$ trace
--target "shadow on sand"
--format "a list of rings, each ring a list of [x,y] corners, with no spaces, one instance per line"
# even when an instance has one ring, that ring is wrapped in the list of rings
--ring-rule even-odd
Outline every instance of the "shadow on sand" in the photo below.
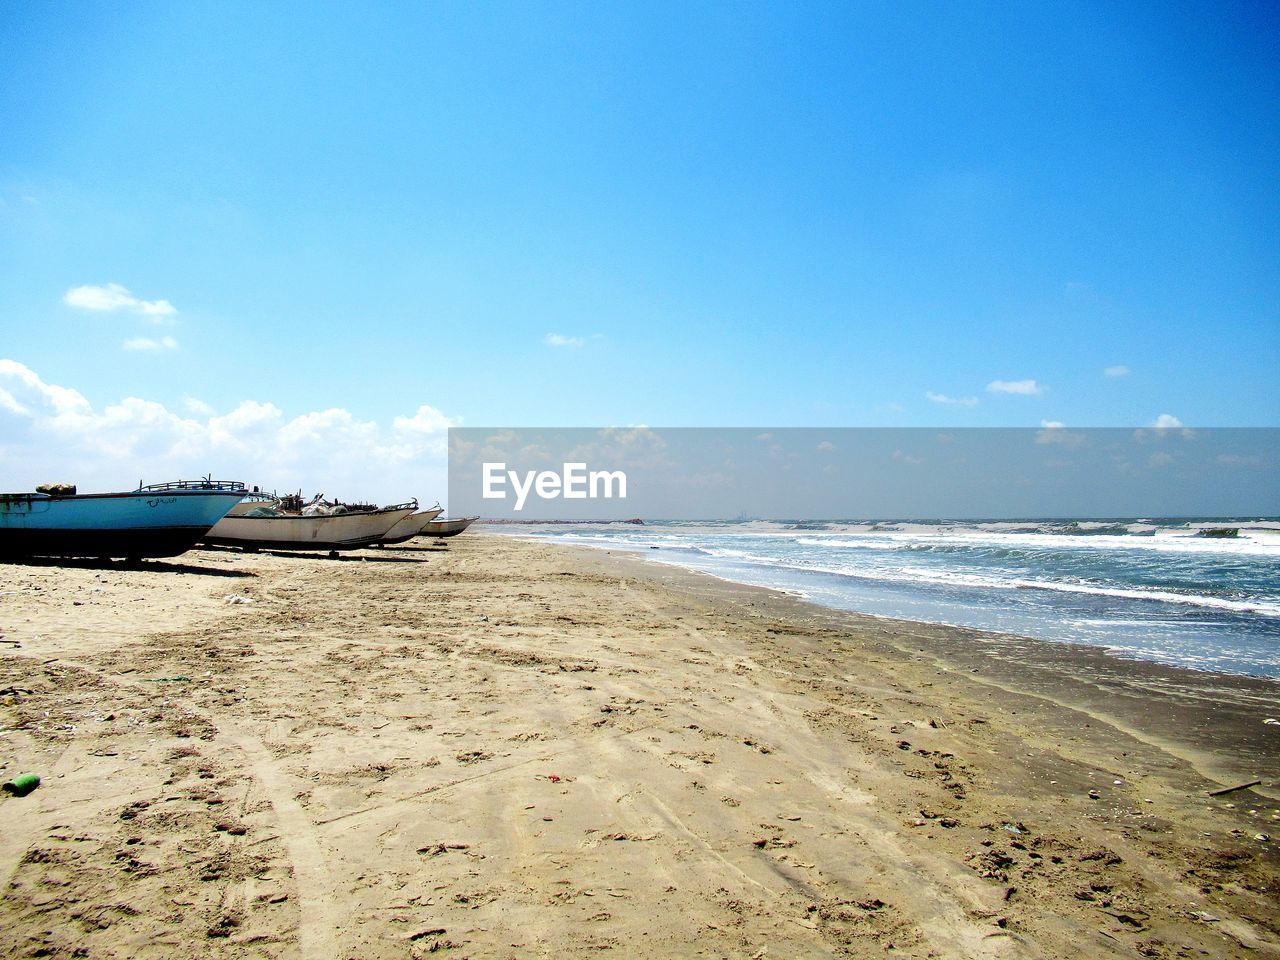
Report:
[[[340,554],[328,558],[340,561],[351,562],[394,563],[422,563],[427,561],[423,558],[379,555],[366,553],[358,555]]]
[[[313,559],[324,559],[347,562],[402,563],[417,563],[426,562],[424,558],[404,557],[392,555],[379,555],[375,553],[352,551],[329,551],[322,548],[311,550],[284,550],[265,548],[250,550],[227,546],[202,544],[197,547],[198,550],[248,556],[272,556],[284,558]]]
[[[158,559],[133,561],[86,558],[0,557],[0,562],[24,566],[169,573],[231,578],[254,578],[258,575],[252,571],[216,569]]]

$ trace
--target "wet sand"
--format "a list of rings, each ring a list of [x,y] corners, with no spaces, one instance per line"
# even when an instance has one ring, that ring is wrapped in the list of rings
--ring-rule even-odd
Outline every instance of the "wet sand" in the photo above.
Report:
[[[27,797],[0,799],[0,950],[8,956],[341,958],[623,956],[650,957],[1280,957],[1280,724],[1280,684],[1120,661],[1093,650],[827,611],[794,598],[616,555],[472,534],[451,541],[328,558],[206,551],[136,569],[100,565],[0,564],[0,773],[39,772],[44,783]],[[1210,799],[1207,791],[1258,777],[1265,785]]]

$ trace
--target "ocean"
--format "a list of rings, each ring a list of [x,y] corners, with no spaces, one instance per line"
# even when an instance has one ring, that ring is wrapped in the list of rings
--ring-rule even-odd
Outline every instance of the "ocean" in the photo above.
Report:
[[[955,521],[646,521],[645,525],[609,524],[511,525],[502,532],[557,542],[641,553],[651,561],[701,571],[732,581],[790,591],[821,605],[877,616],[954,625],[1102,647],[1114,654],[1188,668],[1280,678],[1280,519],[1143,519]],[[1205,529],[1239,528],[1235,537],[1204,536]]]

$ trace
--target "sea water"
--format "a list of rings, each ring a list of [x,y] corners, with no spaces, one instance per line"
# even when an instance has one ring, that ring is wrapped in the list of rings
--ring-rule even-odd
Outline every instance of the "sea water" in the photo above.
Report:
[[[1103,647],[1114,653],[1177,666],[1280,678],[1280,522],[1273,518],[1200,520],[1143,518],[1114,520],[892,521],[827,521],[648,522],[644,525],[513,525],[504,532],[554,541],[642,553],[650,560],[709,573],[728,580],[790,591],[823,605],[878,616],[948,624]],[[1236,537],[1205,536],[1206,529],[1239,528]]]

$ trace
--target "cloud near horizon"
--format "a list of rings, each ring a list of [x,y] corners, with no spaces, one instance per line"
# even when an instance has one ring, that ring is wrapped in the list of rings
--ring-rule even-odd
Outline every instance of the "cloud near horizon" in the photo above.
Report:
[[[63,297],[64,304],[75,308],[97,312],[109,312],[126,311],[142,315],[159,322],[176,315],[178,310],[166,299],[148,301],[136,297],[125,287],[116,283],[109,283],[103,286],[86,285],[70,288]]]
[[[954,397],[944,394],[931,391],[926,391],[925,396],[929,401],[940,404],[951,405],[974,406],[978,404],[978,398],[974,397]]]
[[[1036,435],[1036,443],[1043,445],[1053,444],[1070,447],[1079,446],[1087,440],[1085,432],[1068,431],[1065,422],[1041,419],[1041,428]]]
[[[1140,442],[1145,442],[1152,439],[1160,440],[1170,437],[1179,437],[1184,440],[1194,440],[1197,436],[1196,431],[1185,426],[1179,418],[1171,414],[1165,413],[1158,416],[1149,427],[1142,427],[1134,430],[1134,438]]]
[[[1042,394],[1045,388],[1034,379],[1027,379],[1015,381],[995,380],[989,383],[986,388],[988,392],[1005,394],[1034,396]]]
[[[130,396],[97,410],[79,390],[44,382],[33,370],[12,359],[0,359],[0,453],[11,466],[4,481],[15,489],[33,489],[35,484],[55,480],[77,483],[84,492],[132,489],[138,481],[155,482],[209,474],[283,492],[301,489],[306,493],[394,502],[416,497],[428,503],[445,497],[447,429],[459,422],[425,403],[410,415],[395,416],[389,424],[361,420],[345,409],[335,407],[289,417],[273,403],[246,399],[228,413],[217,415],[207,404],[187,398],[185,415],[154,401]]]

